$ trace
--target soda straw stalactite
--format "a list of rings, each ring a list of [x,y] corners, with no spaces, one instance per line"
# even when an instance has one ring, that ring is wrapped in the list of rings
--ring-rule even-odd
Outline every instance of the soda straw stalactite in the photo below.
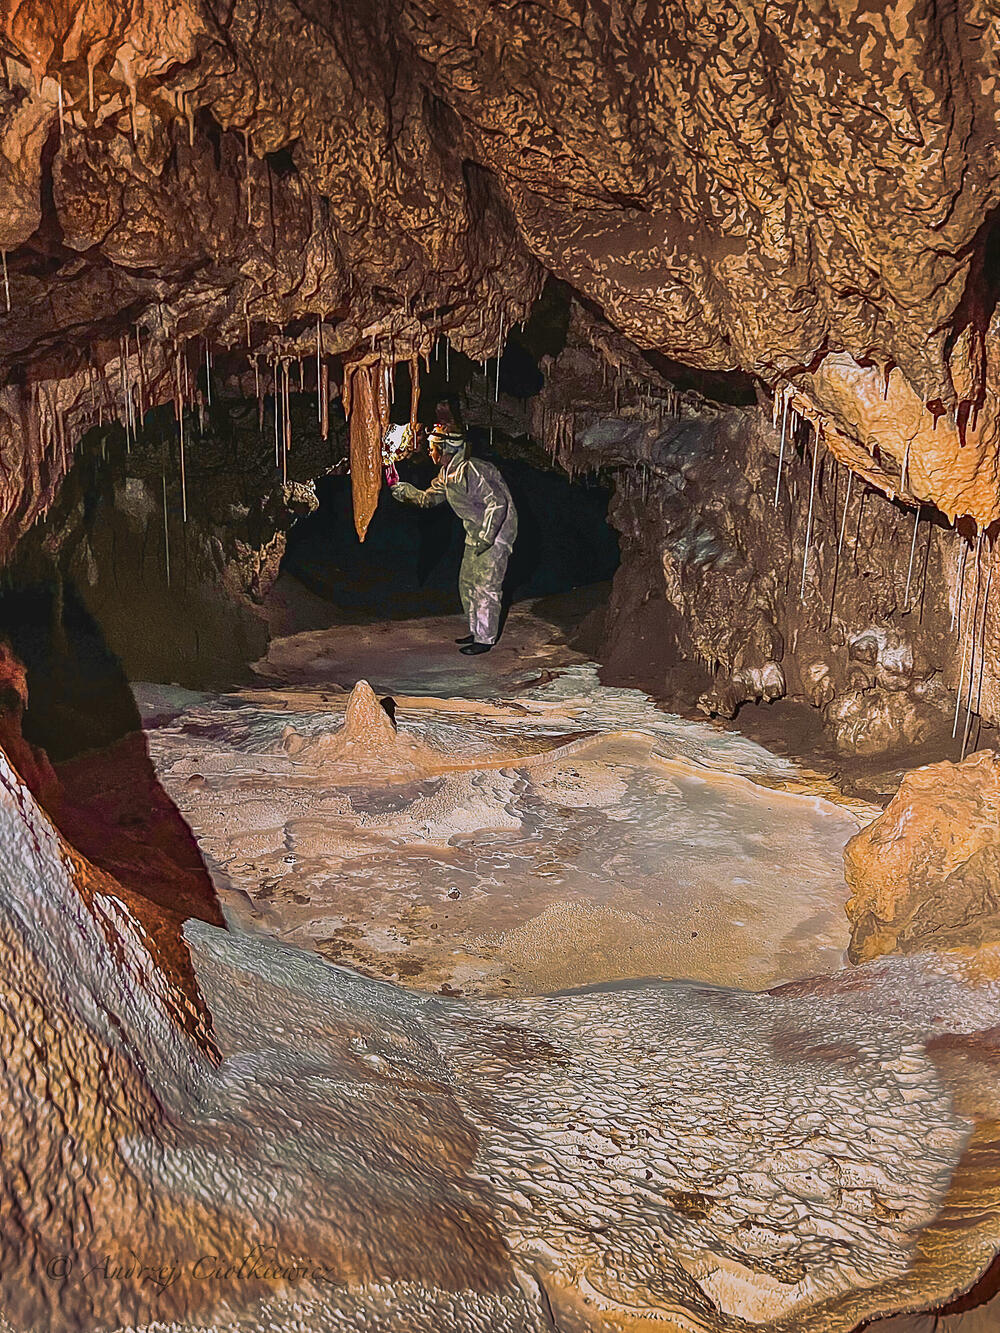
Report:
[[[282,439],[282,456],[281,460],[282,474],[282,484],[287,485],[287,460],[291,445],[290,387],[290,367],[287,358],[282,364],[284,429]]]
[[[779,456],[773,506],[777,510],[784,459],[790,393],[786,387],[783,393],[783,405]]]
[[[800,591],[800,601],[805,601],[805,594],[807,571],[813,522],[814,504],[820,441],[818,429],[814,427],[814,444],[809,501]]]
[[[973,642],[978,615],[978,605],[981,564],[982,528],[977,537],[975,552],[975,575],[973,613],[971,623],[966,630],[966,640],[963,652],[960,676],[956,700],[952,737],[956,738],[965,678],[966,667],[969,657],[970,646]],[[972,666],[969,675],[971,697]]]
[[[175,409],[177,418],[179,438],[181,495],[182,503],[182,520],[186,525],[187,519],[186,460],[185,455],[185,431],[184,424],[185,404],[184,383],[186,378],[182,369],[182,360],[186,370],[186,361],[179,348],[176,352],[175,369]]]
[[[988,567],[982,607],[982,615],[979,632],[979,646],[978,682],[976,710],[977,715],[980,708],[985,647],[985,638],[992,573],[992,552],[988,558]],[[972,653],[967,692],[966,720],[962,739],[961,759],[965,758],[970,734],[973,711],[972,701],[973,689],[973,680],[976,675],[976,617],[974,616],[972,631],[973,636]],[[976,612],[978,617],[978,594]]]
[[[321,425],[323,420],[322,393],[322,337],[321,318],[317,314],[316,331],[316,382],[317,404],[317,420]]]
[[[952,615],[950,627],[950,632],[956,632],[961,636],[961,617],[964,592],[964,580],[965,566],[968,549],[968,544],[959,533],[960,548],[957,573],[956,600]]]
[[[843,511],[837,544],[830,606],[827,625],[828,630],[832,625],[842,550],[844,541],[854,472],[848,467]]]
[[[166,472],[162,476],[162,496],[163,518],[165,575],[168,588],[171,581],[169,533],[167,487]]]
[[[908,610],[914,560],[919,526],[921,515],[921,505],[916,510],[910,552],[907,576],[903,604],[903,611]]]
[[[273,388],[274,412],[275,467],[279,468],[281,464],[281,451],[279,434],[280,412],[279,379],[278,359],[276,357],[273,364]]]

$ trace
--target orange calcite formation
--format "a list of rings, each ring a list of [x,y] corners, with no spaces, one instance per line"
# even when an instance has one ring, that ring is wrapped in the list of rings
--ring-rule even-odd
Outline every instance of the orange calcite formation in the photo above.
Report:
[[[850,954],[854,962],[864,962],[883,953],[954,947],[973,948],[1000,941],[1000,760],[991,752],[979,752],[960,763],[940,762],[907,773],[885,813],[848,842],[845,854],[846,876],[853,895],[846,907],[853,926]]]
[[[803,395],[799,405],[822,428],[829,447],[842,461],[890,495],[899,495],[913,503],[930,502],[950,518],[969,515],[983,528],[1000,517],[1000,425],[993,388],[980,411],[956,413],[948,409],[932,413],[899,369],[859,363],[844,352],[825,356],[813,374],[799,377]]]
[[[349,424],[350,465],[355,526],[359,540],[363,541],[377,506],[382,480],[382,440],[389,423],[389,401],[386,385],[386,369],[380,361],[348,366],[345,375],[343,401]]]

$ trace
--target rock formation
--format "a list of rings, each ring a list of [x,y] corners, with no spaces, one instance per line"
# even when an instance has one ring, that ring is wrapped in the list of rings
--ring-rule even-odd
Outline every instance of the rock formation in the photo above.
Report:
[[[981,752],[958,764],[945,761],[909,771],[885,813],[848,843],[845,854],[847,880],[853,894],[847,906],[853,928],[850,955],[856,963],[888,952],[957,947],[971,950],[1000,941],[1000,762],[992,752]]]

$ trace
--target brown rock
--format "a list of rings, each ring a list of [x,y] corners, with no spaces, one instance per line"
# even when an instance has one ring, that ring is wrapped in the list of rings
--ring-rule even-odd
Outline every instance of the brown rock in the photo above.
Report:
[[[853,894],[846,907],[853,926],[850,956],[857,963],[891,951],[915,952],[927,948],[974,947],[1000,940],[1000,759],[991,752],[979,752],[960,763],[940,762],[908,772],[887,811],[849,842],[845,851],[846,878]]]

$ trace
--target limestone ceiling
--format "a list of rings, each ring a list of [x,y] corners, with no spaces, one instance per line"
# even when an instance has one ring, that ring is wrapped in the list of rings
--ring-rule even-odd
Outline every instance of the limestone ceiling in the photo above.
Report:
[[[178,346],[197,358],[200,338],[237,353],[315,353],[317,318],[324,352],[358,361],[426,354],[442,332],[473,357],[492,355],[506,328],[526,314],[548,270],[571,284],[635,343],[697,368],[750,370],[774,388],[789,383],[835,453],[890,490],[987,522],[999,516],[996,323],[998,179],[998,9],[984,2],[754,4],[746,0],[646,2],[431,0],[321,4],[314,0],[3,0],[0,17],[7,80],[0,82],[0,246],[6,253],[6,287],[0,274],[0,359],[9,379],[0,393],[0,443],[8,477],[38,471],[31,497],[6,489],[8,543],[55,484],[78,431],[113,406],[119,382],[143,404],[174,396]]]

